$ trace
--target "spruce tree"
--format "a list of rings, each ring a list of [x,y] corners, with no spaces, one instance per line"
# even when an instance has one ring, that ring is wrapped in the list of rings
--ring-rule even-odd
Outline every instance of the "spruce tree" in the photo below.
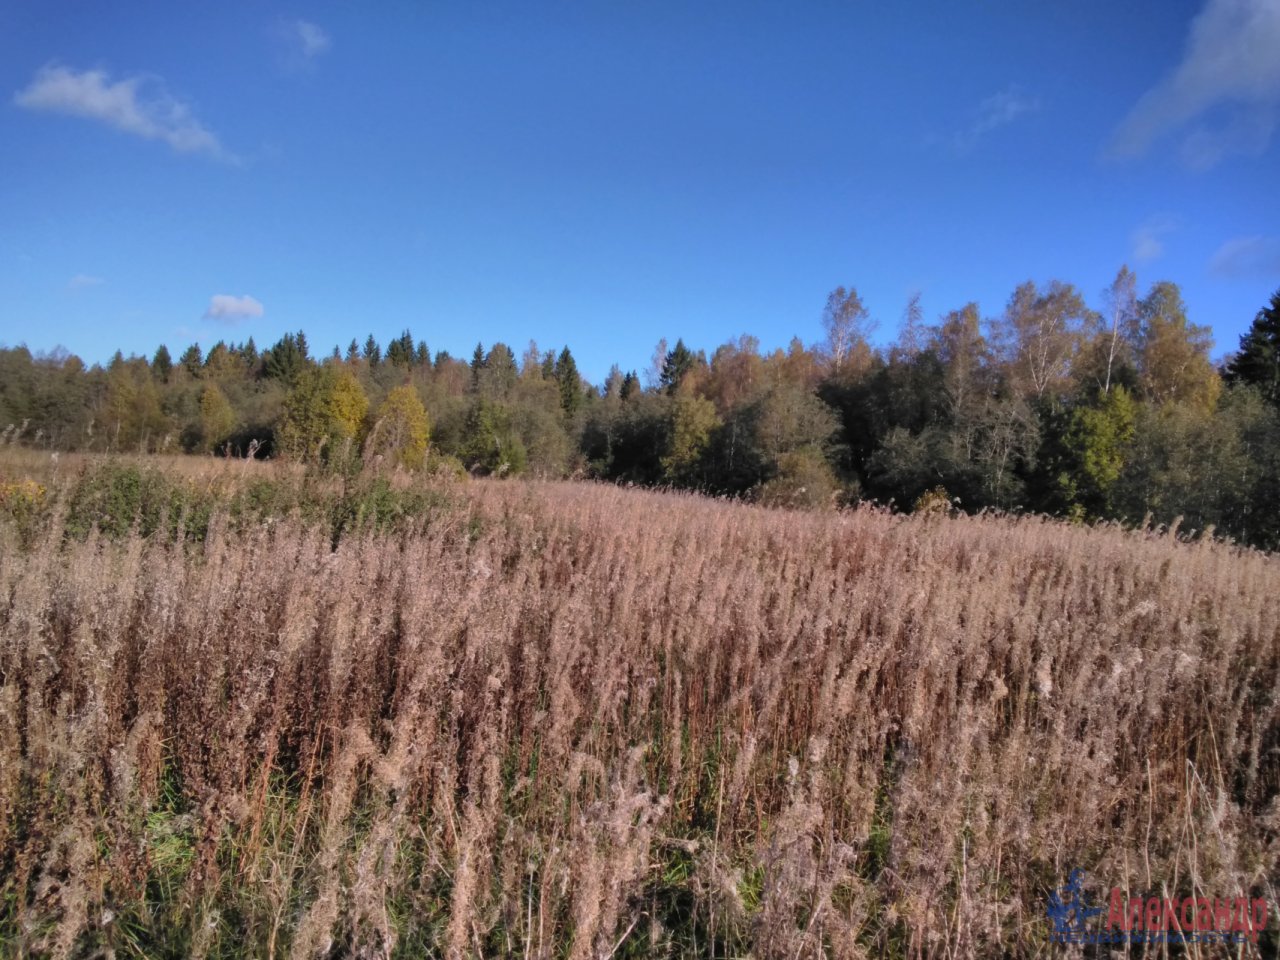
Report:
[[[1272,296],[1268,305],[1257,313],[1250,328],[1241,338],[1239,351],[1228,363],[1225,370],[1226,378],[1229,382],[1256,386],[1269,402],[1280,405],[1280,288]]]

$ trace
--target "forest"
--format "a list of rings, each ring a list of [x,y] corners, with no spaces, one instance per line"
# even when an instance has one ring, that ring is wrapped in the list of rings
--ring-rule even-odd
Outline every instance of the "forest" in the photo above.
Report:
[[[747,335],[710,350],[661,340],[646,370],[614,366],[603,384],[590,384],[580,374],[572,351],[478,343],[470,359],[435,351],[408,331],[384,345],[373,334],[324,354],[300,330],[263,349],[252,340],[188,346],[175,355],[163,344],[149,357],[117,353],[106,366],[90,365],[63,349],[36,355],[23,346],[0,349],[0,427],[7,442],[51,451],[160,452],[285,459],[337,470],[380,460],[411,470],[583,478],[691,490],[782,506],[821,508],[870,501],[903,510],[1034,512],[1076,520],[1179,525],[1266,549],[1280,544],[1280,513],[1271,508],[1280,494],[1280,289],[1261,307],[1235,352],[1215,366],[1210,329],[1189,319],[1178,285],[1164,280],[1141,289],[1134,273],[1123,267],[1095,307],[1069,282],[1021,283],[994,317],[971,302],[928,323],[916,296],[906,306],[894,342],[872,346],[874,324],[855,287],[836,287],[822,306],[823,341],[767,351]]]

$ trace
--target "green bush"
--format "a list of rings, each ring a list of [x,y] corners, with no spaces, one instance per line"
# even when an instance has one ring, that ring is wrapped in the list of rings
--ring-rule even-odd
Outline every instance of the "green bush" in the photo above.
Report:
[[[109,463],[83,472],[69,495],[64,528],[68,536],[83,540],[93,529],[109,539],[120,539],[135,529],[144,537],[156,534],[200,542],[205,538],[215,503],[213,494],[199,491],[190,481],[169,478],[157,470]]]

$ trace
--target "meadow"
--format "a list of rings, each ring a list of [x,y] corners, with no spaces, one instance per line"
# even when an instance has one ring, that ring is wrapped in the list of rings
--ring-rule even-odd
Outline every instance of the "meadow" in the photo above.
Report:
[[[311,476],[276,465],[206,459],[80,460],[7,451],[0,468],[0,955],[19,957],[251,957],[790,958],[1051,956],[1046,901],[1076,868],[1096,904],[1115,886],[1129,896],[1265,897],[1274,917],[1255,942],[1230,947],[1230,956],[1275,956],[1280,823],[1280,569],[1274,556],[1170,530],[1074,525],[1031,517],[795,511],[605,484],[383,475]],[[1185,955],[1222,956],[1228,948],[1200,946]]]

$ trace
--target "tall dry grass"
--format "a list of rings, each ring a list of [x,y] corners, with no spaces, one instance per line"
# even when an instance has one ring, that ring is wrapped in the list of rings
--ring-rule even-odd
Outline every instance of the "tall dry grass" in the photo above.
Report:
[[[27,547],[0,528],[0,941],[9,956],[437,956],[961,957],[1048,954],[1044,899],[1073,867],[1086,869],[1092,890],[1267,896],[1275,908],[1280,826],[1280,574],[1275,559],[1217,544],[1019,519],[899,517],[868,510],[834,516],[777,512],[677,495],[581,485],[472,483],[456,510],[412,531],[333,537],[298,519],[234,530],[216,513],[200,545],[156,537],[68,539],[55,522]],[[1243,954],[1275,948],[1269,933]]]

